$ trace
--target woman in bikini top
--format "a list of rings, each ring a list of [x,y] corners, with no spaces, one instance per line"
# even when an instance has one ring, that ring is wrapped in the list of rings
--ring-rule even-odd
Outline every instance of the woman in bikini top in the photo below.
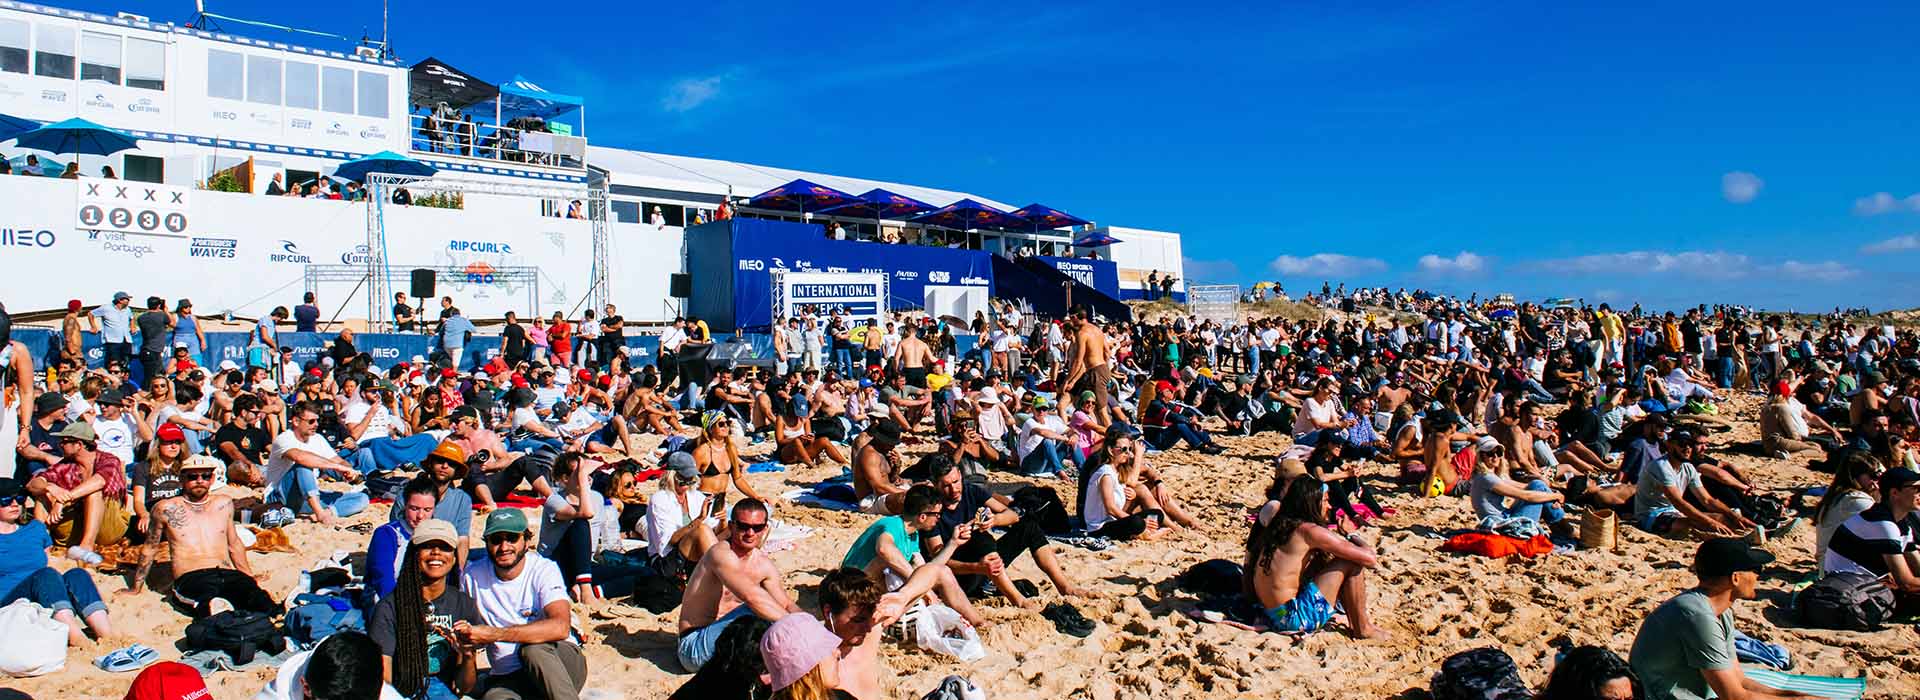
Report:
[[[729,491],[729,487],[736,488],[747,498],[765,501],[751,486],[744,477],[745,469],[732,439],[732,419],[717,411],[706,411],[701,415],[702,432],[690,450],[701,473],[698,489],[712,498],[724,500]]]

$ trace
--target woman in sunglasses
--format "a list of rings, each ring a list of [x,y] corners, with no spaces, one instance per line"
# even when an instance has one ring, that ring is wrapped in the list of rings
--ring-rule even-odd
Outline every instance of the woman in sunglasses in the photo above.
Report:
[[[1816,525],[1816,545],[1814,561],[1816,567],[1822,566],[1830,542],[1841,525],[1849,519],[1875,505],[1881,476],[1886,470],[1879,460],[1864,452],[1854,451],[1846,454],[1837,467],[1833,479],[1815,508],[1813,521]]]
[[[85,630],[91,629],[96,638],[104,639],[112,634],[107,609],[94,582],[84,568],[76,567],[62,573],[48,566],[49,550],[53,543],[45,524],[36,520],[21,522],[28,496],[20,483],[11,478],[0,478],[0,606],[25,598],[51,609],[55,618],[68,626],[70,643],[78,645],[86,643]]]
[[[699,490],[723,504],[730,488],[738,489],[746,498],[766,502],[746,479],[746,467],[732,438],[732,418],[717,410],[708,410],[701,415],[702,431],[691,449],[699,474]]]

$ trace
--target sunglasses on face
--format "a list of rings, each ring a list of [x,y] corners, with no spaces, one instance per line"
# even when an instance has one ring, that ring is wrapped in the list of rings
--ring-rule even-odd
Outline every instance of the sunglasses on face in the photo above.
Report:
[[[193,472],[184,472],[180,475],[181,481],[189,483],[199,481],[212,481],[215,475],[210,471],[195,471]]]
[[[518,533],[496,533],[485,538],[488,545],[496,545],[506,543],[517,543],[522,539],[522,535]]]
[[[21,506],[26,502],[27,496],[23,494],[18,494],[12,496],[0,497],[0,507]]]
[[[748,532],[752,532],[756,533],[764,531],[769,527],[768,523],[764,522],[757,524],[752,524],[744,523],[736,520],[731,522],[734,528]]]

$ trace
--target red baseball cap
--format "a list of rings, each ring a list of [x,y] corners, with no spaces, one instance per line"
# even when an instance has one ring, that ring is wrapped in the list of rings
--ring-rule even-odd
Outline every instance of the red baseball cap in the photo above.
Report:
[[[135,677],[123,700],[203,700],[209,697],[208,690],[199,672],[187,665],[172,661],[161,661],[148,666]]]
[[[457,378],[459,375],[455,369],[451,368],[445,368],[440,373],[440,377],[444,379],[449,378]]]
[[[576,378],[583,380],[591,381],[593,377],[592,371],[582,368],[576,371]]]
[[[185,438],[183,429],[176,424],[171,422],[161,425],[155,432],[155,438],[163,442],[184,442]]]

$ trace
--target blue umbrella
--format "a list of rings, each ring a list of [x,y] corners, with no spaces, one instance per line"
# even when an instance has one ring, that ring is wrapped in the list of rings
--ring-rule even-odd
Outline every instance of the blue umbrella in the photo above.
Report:
[[[875,188],[860,195],[858,201],[822,210],[818,213],[852,218],[873,219],[876,224],[876,233],[880,228],[880,220],[887,218],[895,218],[935,209],[932,205],[906,196]]]
[[[1022,219],[1033,226],[1036,233],[1040,228],[1053,229],[1086,224],[1090,222],[1085,220],[1041,204],[1033,203],[1014,211],[1010,215]]]
[[[1122,241],[1113,237],[1104,231],[1092,231],[1073,241],[1073,247],[1089,248],[1109,246]]]
[[[59,154],[107,155],[137,148],[139,139],[124,132],[97,124],[84,119],[73,118],[37,128],[18,135],[17,142],[20,148],[44,151]]]
[[[759,209],[779,211],[796,210],[803,216],[810,209],[816,212],[859,201],[859,197],[802,179],[797,179],[757,195],[750,199],[747,205]]]
[[[1014,217],[998,209],[970,199],[962,199],[939,209],[910,219],[912,222],[943,227],[960,231],[979,229],[1016,230],[1027,225],[1026,221]]]
[[[364,182],[369,175],[376,173],[418,177],[430,177],[437,173],[437,169],[426,163],[389,151],[383,151],[341,164],[334,173],[334,177],[355,182]]]
[[[5,114],[0,114],[0,141],[4,141],[26,132],[32,131],[41,125],[38,121],[10,116]]]

